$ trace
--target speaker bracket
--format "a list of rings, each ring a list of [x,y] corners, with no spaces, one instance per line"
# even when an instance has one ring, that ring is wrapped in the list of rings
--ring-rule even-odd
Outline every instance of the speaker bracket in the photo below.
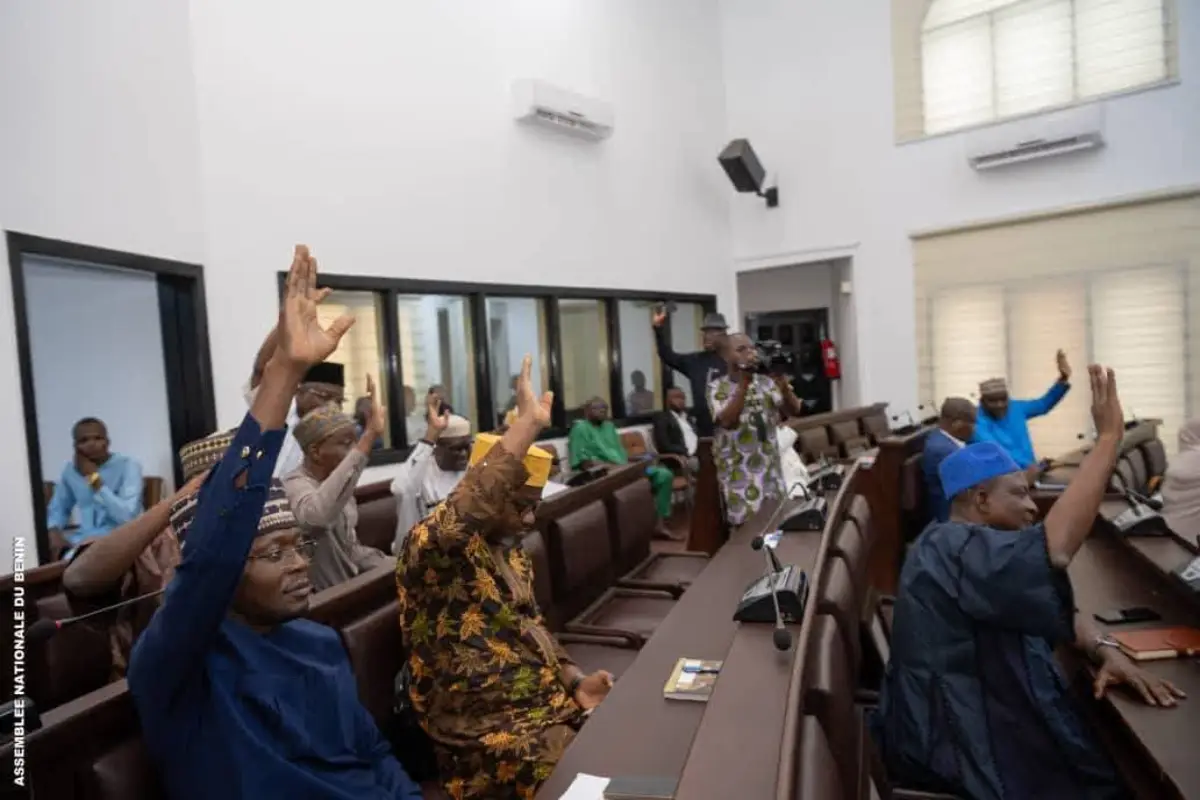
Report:
[[[778,187],[772,187],[765,190],[761,190],[756,194],[765,199],[768,208],[776,208],[779,204],[779,200]]]

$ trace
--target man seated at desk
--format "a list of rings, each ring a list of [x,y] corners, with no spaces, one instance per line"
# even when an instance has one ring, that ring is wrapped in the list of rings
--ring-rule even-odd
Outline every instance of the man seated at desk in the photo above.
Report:
[[[47,520],[51,549],[57,553],[69,545],[73,547],[86,539],[105,535],[118,526],[129,522],[142,512],[143,484],[142,468],[135,459],[111,452],[106,426],[99,419],[88,417],[77,422],[72,431],[75,451],[72,461],[65,465],[49,504]],[[78,529],[64,533],[74,511],[78,511]]]
[[[1097,662],[1096,696],[1112,684],[1127,683],[1150,705],[1173,707],[1182,692],[1136,667],[1075,608],[1067,567],[1089,534],[1117,458],[1124,427],[1113,373],[1092,365],[1090,372],[1097,441],[1070,484],[1040,525],[1023,470],[1001,447],[989,441],[961,448],[943,461],[939,473],[951,506],[950,522],[931,524],[914,543],[904,563],[895,608],[891,654],[881,694],[878,734],[888,771],[899,785],[987,800],[1083,799],[1128,797],[1107,756],[1079,716],[1053,655],[1054,646],[1073,644]]]
[[[973,403],[964,398],[952,397],[945,400],[941,406],[938,425],[928,433],[923,445],[921,464],[924,477],[927,499],[927,507],[931,521],[944,522],[949,519],[949,501],[942,489],[939,467],[946,458],[972,440],[976,422],[976,409]]]
[[[995,442],[1005,449],[1021,468],[1028,471],[1031,478],[1035,478],[1040,468],[1035,456],[1028,428],[1028,420],[1045,415],[1054,409],[1070,389],[1071,368],[1063,350],[1057,350],[1056,363],[1060,378],[1042,397],[1031,400],[1011,400],[1006,381],[1002,378],[994,378],[980,383],[980,403],[975,430],[975,440]]]
[[[629,463],[629,459],[616,428],[609,416],[609,406],[601,397],[593,397],[585,407],[585,418],[576,421],[569,430],[568,445],[572,470],[605,465],[623,465]],[[673,538],[666,528],[665,522],[671,516],[674,474],[668,468],[651,463],[646,468],[646,475],[650,482],[653,493],[658,520],[655,535],[664,538]]]
[[[550,471],[551,455],[532,445],[539,431],[549,425],[552,394],[535,397],[529,377],[532,359],[525,357],[518,390],[518,415],[502,436],[479,434],[473,447],[470,470],[448,499],[410,532],[396,568],[403,641],[410,654],[407,666],[408,695],[421,724],[434,743],[445,791],[452,797],[486,799],[533,798],[585,720],[584,712],[598,705],[608,693],[613,677],[604,671],[585,676],[545,627],[534,598],[531,566],[519,544],[520,533],[533,527],[533,514]]]

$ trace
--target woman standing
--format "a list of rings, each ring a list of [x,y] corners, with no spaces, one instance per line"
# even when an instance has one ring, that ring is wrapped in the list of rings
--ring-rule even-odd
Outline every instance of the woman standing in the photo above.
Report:
[[[802,407],[785,374],[769,376],[756,372],[757,353],[752,341],[744,334],[738,333],[727,337],[724,353],[730,372],[708,384],[708,401],[715,423],[713,454],[724,498],[727,520],[732,527],[741,525],[760,508],[765,498],[781,498],[784,493],[779,451],[776,444],[775,432],[784,417],[798,415]]]

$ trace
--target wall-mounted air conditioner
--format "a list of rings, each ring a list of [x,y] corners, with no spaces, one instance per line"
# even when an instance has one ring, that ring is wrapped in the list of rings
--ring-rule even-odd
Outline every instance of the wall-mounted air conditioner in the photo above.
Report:
[[[1105,145],[1103,107],[1100,102],[1086,105],[998,124],[968,133],[966,137],[967,159],[973,169],[983,171],[1071,153],[1096,149]]]
[[[611,104],[583,96],[538,80],[524,79],[514,81],[512,89],[515,116],[518,121],[544,127],[581,138],[596,141],[607,139],[612,135],[614,124],[614,113]]]

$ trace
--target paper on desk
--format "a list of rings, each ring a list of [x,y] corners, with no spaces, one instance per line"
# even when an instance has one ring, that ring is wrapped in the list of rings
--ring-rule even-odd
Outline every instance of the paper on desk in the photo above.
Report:
[[[782,531],[777,530],[763,536],[763,541],[766,546],[773,549],[776,547],[782,535]]]
[[[611,779],[591,775],[584,773],[579,773],[565,793],[561,795],[560,800],[603,800],[603,793]]]

